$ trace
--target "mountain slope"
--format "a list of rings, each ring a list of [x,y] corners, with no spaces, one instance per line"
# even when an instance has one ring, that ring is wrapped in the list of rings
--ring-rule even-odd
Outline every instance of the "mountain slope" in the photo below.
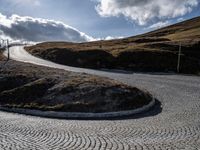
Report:
[[[182,40],[200,40],[200,17],[197,17],[186,21],[169,26],[155,31],[153,31],[143,35],[141,36],[156,37],[160,37],[167,38],[173,41]]]
[[[90,68],[104,68],[121,69],[137,71],[176,71],[177,61],[179,46],[181,45],[182,52],[181,61],[181,72],[186,73],[196,73],[200,72],[200,67],[199,63],[200,55],[200,17],[198,17],[173,25],[157,30],[144,34],[127,38],[107,41],[100,41],[84,43],[53,42],[48,42],[25,48],[32,54],[55,62],[72,66],[76,66]]]

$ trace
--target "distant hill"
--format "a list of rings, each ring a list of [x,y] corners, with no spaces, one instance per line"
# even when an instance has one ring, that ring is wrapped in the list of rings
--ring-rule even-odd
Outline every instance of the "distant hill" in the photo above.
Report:
[[[55,62],[67,65],[74,66],[89,68],[102,68],[121,69],[137,71],[176,71],[177,61],[179,46],[181,45],[182,52],[181,63],[181,72],[186,73],[200,73],[200,66],[199,62],[200,58],[200,16],[192,19],[144,34],[127,38],[105,41],[99,41],[83,43],[54,42],[49,42],[38,44],[34,46],[26,48],[32,54]]]
[[[200,17],[198,17],[179,23],[154,31],[144,34],[138,37],[158,37],[167,38],[173,41],[177,41],[194,40],[200,40]]]

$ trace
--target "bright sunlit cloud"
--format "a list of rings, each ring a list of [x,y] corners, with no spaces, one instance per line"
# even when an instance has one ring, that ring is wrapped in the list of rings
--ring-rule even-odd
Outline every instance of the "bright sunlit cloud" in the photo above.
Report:
[[[163,21],[165,22],[159,21],[161,22],[158,22],[148,27],[150,29],[158,29],[169,25],[171,23],[168,21]]]
[[[51,20],[38,18],[28,17],[24,17],[16,15],[12,15],[11,17],[3,16],[5,15],[0,14],[0,30],[1,32],[0,36],[5,36],[9,37],[14,40],[23,40],[35,42],[46,41],[59,41],[78,42],[82,42],[95,40],[93,38],[89,36],[82,32],[81,32],[74,28],[65,24],[62,22]]]
[[[198,0],[100,0],[99,4],[96,7],[97,12],[101,15],[100,16],[106,17],[110,17],[112,16],[116,17],[122,15],[132,20],[140,25],[144,25],[153,20],[154,19],[163,19],[163,18],[167,19],[182,16],[192,11],[192,9],[198,5]]]

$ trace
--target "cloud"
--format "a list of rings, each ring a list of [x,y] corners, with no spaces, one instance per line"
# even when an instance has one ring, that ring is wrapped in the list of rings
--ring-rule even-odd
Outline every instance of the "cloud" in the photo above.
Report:
[[[28,17],[24,17],[16,15],[13,15],[10,17],[5,16],[0,13],[0,36],[8,37],[14,40],[29,41],[35,42],[48,41],[61,41],[78,42],[82,42],[95,40],[93,38],[85,34],[86,33],[81,32],[74,28],[65,24],[62,22],[52,20],[37,18]]]
[[[125,38],[122,36],[117,37],[107,36],[107,37],[102,40],[107,40],[120,39]]]
[[[184,21],[185,19],[181,17],[182,18],[178,18],[177,21],[180,22]]]
[[[105,36],[107,37],[102,37],[96,38],[92,41],[97,41],[106,40],[104,41],[108,40],[121,39],[125,38],[123,37],[125,36]]]
[[[199,1],[197,0],[99,0],[101,1],[97,4],[96,9],[99,14],[104,17],[109,17],[114,16],[116,17],[122,15],[132,20],[140,25],[144,25],[153,20],[160,19],[166,19],[178,17],[182,16],[192,11],[192,9],[198,5]]]
[[[170,24],[170,22],[168,21],[163,21],[165,22],[159,21],[161,22],[158,22],[148,27],[148,29],[156,29],[164,27]]]

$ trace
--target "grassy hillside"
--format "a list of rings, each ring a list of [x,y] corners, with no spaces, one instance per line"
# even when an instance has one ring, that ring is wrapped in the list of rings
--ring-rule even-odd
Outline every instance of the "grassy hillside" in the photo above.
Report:
[[[141,107],[147,104],[152,100],[151,95],[147,92],[142,91],[134,87],[128,86],[116,81],[101,77],[86,74],[76,73],[55,69],[33,65],[27,63],[23,63],[17,62],[10,60],[5,65],[4,61],[0,61],[0,66],[4,66],[0,68],[0,106],[7,107],[22,108],[33,109],[57,111],[72,112],[108,112],[124,110],[130,110]]]
[[[88,68],[104,68],[121,69],[137,71],[176,71],[177,61],[177,56],[180,43],[181,43],[183,56],[182,54],[181,59],[181,72],[186,73],[200,73],[200,67],[199,63],[200,57],[200,17],[199,17],[170,26],[151,32],[145,34],[118,40],[102,41],[83,43],[54,42],[48,42],[25,48],[32,54],[55,62],[63,64],[72,66],[76,66]]]

